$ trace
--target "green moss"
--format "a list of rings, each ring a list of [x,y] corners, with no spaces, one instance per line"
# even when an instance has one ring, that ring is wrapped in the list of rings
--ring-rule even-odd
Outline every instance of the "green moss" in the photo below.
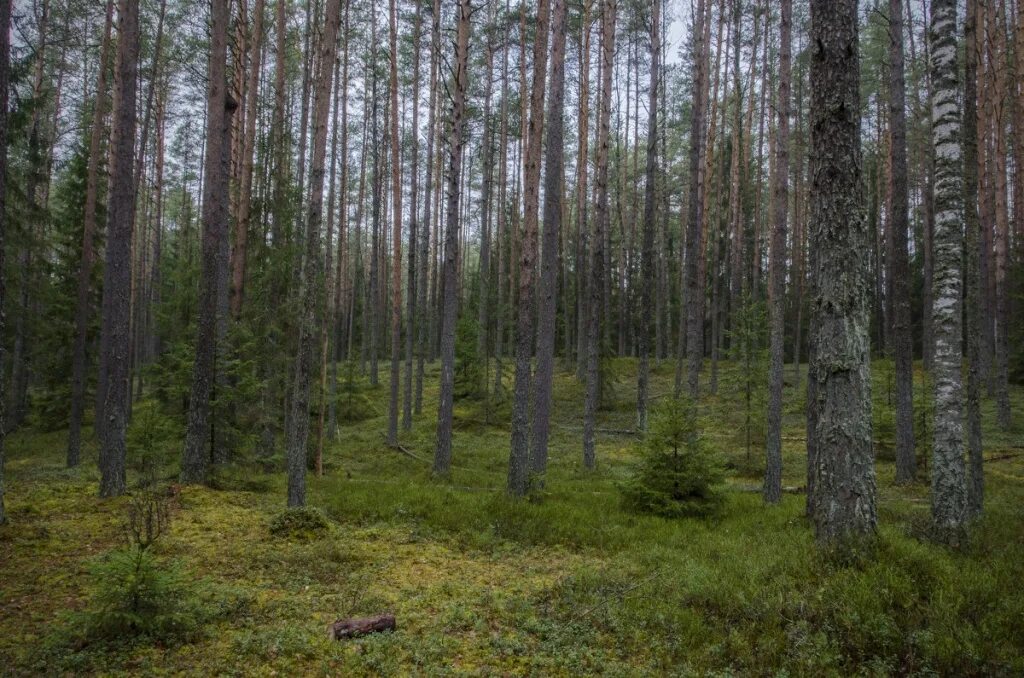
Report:
[[[272,535],[279,537],[300,541],[311,541],[323,536],[330,530],[330,523],[327,518],[319,509],[308,507],[300,507],[298,508],[291,508],[276,515],[270,521],[269,530]]]
[[[532,501],[513,501],[504,494],[509,436],[505,425],[475,423],[455,433],[452,479],[441,483],[430,478],[429,465],[383,446],[387,388],[370,391],[376,416],[343,426],[340,440],[326,448],[327,475],[308,478],[310,504],[322,508],[318,518],[284,512],[284,469],[263,473],[242,463],[218,471],[218,489],[186,486],[175,495],[170,532],[153,547],[156,560],[178,562],[182,576],[204,588],[198,599],[211,606],[189,643],[159,643],[144,637],[120,643],[93,643],[75,652],[52,636],[71,612],[89,609],[92,586],[88,565],[124,544],[120,524],[130,498],[103,501],[96,496],[95,445],[87,445],[81,469],[63,469],[64,434],[25,431],[8,439],[8,505],[12,522],[0,529],[0,665],[4,674],[365,675],[649,675],[653,674],[826,675],[913,673],[1012,675],[1024,672],[1024,547],[1020,506],[1024,505],[1024,457],[1016,455],[1022,432],[997,432],[992,409],[984,404],[987,455],[987,510],[962,551],[952,552],[918,539],[912,525],[928,515],[928,485],[895,486],[890,462],[878,463],[880,531],[872,556],[845,567],[817,554],[800,493],[785,493],[781,506],[765,511],[753,477],[728,474],[721,513],[711,520],[663,518],[624,510],[617,490],[639,458],[632,435],[599,435],[596,472],[582,469],[579,421],[582,394],[572,375],[559,374],[555,382],[550,464],[544,493]],[[700,423],[704,436],[727,460],[743,462],[740,374],[723,364],[720,393],[701,401]],[[786,388],[783,485],[796,489],[804,484],[802,391]],[[325,626],[339,618],[385,612],[397,614],[398,632],[344,642],[328,641]],[[404,448],[429,461],[432,452],[436,365],[428,373],[425,412],[402,438]],[[629,430],[636,414],[624,388],[612,409],[600,413],[601,429]],[[673,366],[666,362],[653,370],[652,395],[661,396],[672,391]],[[876,370],[876,411],[885,406],[882,371]],[[632,382],[630,361],[617,362],[623,385]],[[293,537],[274,535],[269,527],[279,521]],[[1013,390],[1014,407],[1024,407],[1024,391]],[[142,468],[129,478],[136,488]]]

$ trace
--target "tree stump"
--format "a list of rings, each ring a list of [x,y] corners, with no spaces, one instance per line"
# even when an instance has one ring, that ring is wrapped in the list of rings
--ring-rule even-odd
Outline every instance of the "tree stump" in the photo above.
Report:
[[[329,637],[334,640],[339,640],[357,637],[369,634],[396,630],[396,620],[394,614],[386,613],[370,617],[360,618],[340,619],[328,626]]]

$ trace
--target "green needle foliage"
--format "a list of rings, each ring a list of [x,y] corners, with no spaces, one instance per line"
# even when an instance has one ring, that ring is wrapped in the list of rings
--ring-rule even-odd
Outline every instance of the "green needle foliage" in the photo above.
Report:
[[[700,436],[695,408],[689,400],[671,399],[653,410],[649,431],[641,445],[641,461],[635,468],[633,476],[621,486],[625,505],[632,510],[670,517],[707,517],[715,514],[722,505],[723,498],[718,486],[723,480],[723,471]]]

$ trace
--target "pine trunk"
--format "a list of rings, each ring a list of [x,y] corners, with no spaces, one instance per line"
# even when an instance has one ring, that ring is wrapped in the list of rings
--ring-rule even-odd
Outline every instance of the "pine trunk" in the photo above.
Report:
[[[817,418],[815,431],[814,520],[818,542],[825,545],[845,545],[850,541],[873,534],[877,520],[872,427],[869,332],[870,269],[867,257],[850,257],[850,252],[865,252],[871,242],[861,201],[861,159],[859,105],[858,4],[856,0],[811,0],[811,126],[814,131],[811,156],[811,248],[816,251],[814,266],[815,285],[813,306],[816,331],[815,354],[808,378],[816,382]]]
[[[115,70],[115,106],[112,119],[110,185],[107,214],[106,249],[102,310],[101,362],[106,365],[104,387],[101,397],[103,414],[100,423],[100,495],[104,497],[120,496],[125,490],[126,436],[129,389],[128,383],[131,277],[131,248],[133,224],[134,184],[133,162],[136,125],[136,101],[139,41],[139,5],[129,0],[118,0],[118,46]]]
[[[787,224],[789,200],[789,124],[791,77],[792,0],[781,0],[779,82],[776,105],[777,110],[776,153],[773,181],[773,225],[770,246],[769,277],[769,316],[770,348],[765,479],[763,489],[765,503],[774,504],[781,502],[782,484],[782,450],[781,445],[784,354],[785,279]]]
[[[457,266],[459,243],[459,178],[462,166],[462,148],[465,130],[465,104],[468,81],[468,55],[471,8],[469,0],[459,0],[458,11],[454,82],[452,93],[452,125],[450,141],[443,278],[443,307],[440,348],[441,364],[437,434],[433,471],[436,475],[446,476],[450,473],[453,413],[455,341],[455,328],[458,313]]]

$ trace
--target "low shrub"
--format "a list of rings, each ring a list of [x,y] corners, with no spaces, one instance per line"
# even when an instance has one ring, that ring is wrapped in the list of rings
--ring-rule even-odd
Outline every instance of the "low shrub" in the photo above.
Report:
[[[625,506],[631,510],[670,517],[705,517],[716,513],[722,504],[723,497],[717,486],[723,481],[724,475],[720,464],[713,457],[700,435],[697,423],[695,408],[690,402],[680,399],[669,399],[652,413],[649,430],[641,444],[642,459],[634,469],[632,477],[620,485]]]

